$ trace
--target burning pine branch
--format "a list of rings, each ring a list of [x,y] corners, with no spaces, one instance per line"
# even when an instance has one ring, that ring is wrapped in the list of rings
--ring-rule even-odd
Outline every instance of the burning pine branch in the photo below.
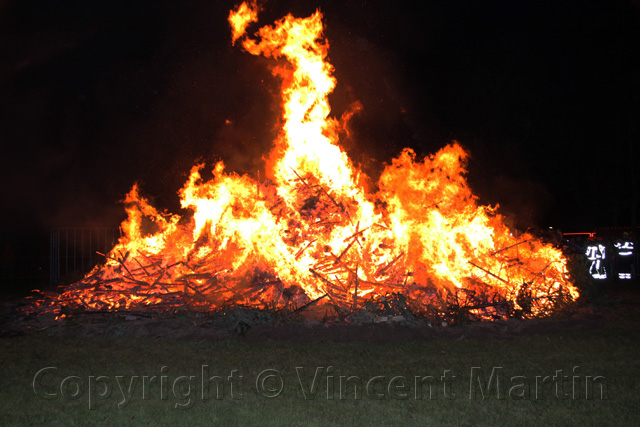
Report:
[[[215,164],[212,180],[204,181],[200,174],[203,164],[194,167],[180,194],[181,206],[192,213],[186,217],[160,213],[133,189],[126,198],[128,218],[122,225],[123,236],[101,265],[50,303],[85,310],[129,310],[185,308],[210,311],[235,304],[244,306],[330,304],[342,313],[356,310],[367,301],[395,293],[403,295],[420,309],[453,304],[470,312],[505,305],[527,317],[549,314],[558,300],[573,301],[579,293],[568,280],[566,261],[560,251],[527,233],[515,238],[495,208],[478,205],[465,179],[467,154],[456,142],[419,162],[411,149],[406,149],[385,168],[378,183],[378,193],[370,194],[359,184],[362,173],[356,169],[338,143],[343,124],[331,118],[328,96],[336,85],[331,66],[326,60],[328,44],[324,39],[320,12],[302,20],[289,15],[272,25],[261,28],[253,37],[245,33],[250,23],[257,21],[257,9],[245,3],[229,15],[234,40],[250,53],[276,59],[273,72],[282,78],[282,103],[283,127],[268,161],[266,181],[224,172],[224,163]],[[153,231],[146,230],[144,224],[152,224]]]

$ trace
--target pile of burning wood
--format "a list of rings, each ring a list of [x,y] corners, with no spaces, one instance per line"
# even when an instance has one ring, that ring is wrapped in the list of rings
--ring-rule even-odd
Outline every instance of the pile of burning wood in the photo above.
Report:
[[[251,54],[275,58],[273,72],[282,78],[282,130],[266,163],[266,181],[224,172],[224,162],[217,163],[208,182],[199,174],[204,165],[195,166],[180,193],[181,206],[191,214],[184,216],[159,212],[134,187],[125,200],[128,215],[119,242],[105,258],[105,262],[78,282],[66,287],[60,295],[50,294],[33,306],[34,311],[50,310],[61,316],[72,313],[128,311],[166,313],[184,309],[213,313],[235,306],[282,310],[294,315],[320,308],[346,322],[365,312],[373,316],[404,316],[409,313],[431,319],[528,317],[545,316],[577,298],[579,293],[570,281],[563,252],[528,233],[518,233],[508,228],[496,207],[480,206],[465,180],[467,152],[456,142],[419,161],[413,151],[407,148],[382,171],[375,193],[366,192],[362,172],[353,165],[338,141],[347,132],[346,120],[331,119],[328,96],[336,85],[331,66],[326,60],[328,44],[324,39],[321,13],[300,20],[289,15],[272,25],[261,28],[253,38],[246,33],[247,27],[257,20],[257,7],[244,3],[230,14],[234,43],[238,42]],[[389,301],[405,301],[392,310]]]
[[[189,259],[168,264],[166,258],[161,255],[149,255],[139,252],[135,255],[114,251],[105,256],[112,264],[98,266],[82,280],[62,288],[62,293],[44,292],[27,309],[30,314],[54,313],[60,318],[77,315],[121,313],[149,316],[170,316],[184,310],[214,315],[241,308],[280,312],[288,318],[306,314],[317,317],[319,312],[310,309],[321,307],[324,320],[353,323],[391,321],[403,323],[421,321],[439,324],[443,322],[453,324],[466,321],[540,317],[565,308],[574,300],[564,287],[550,288],[547,294],[534,296],[527,282],[513,286],[505,280],[482,267],[479,260],[469,261],[470,265],[504,285],[498,290],[476,279],[473,287],[451,290],[440,289],[430,280],[419,284],[410,272],[390,275],[386,283],[372,283],[359,279],[357,262],[354,266],[347,264],[347,253],[354,245],[361,230],[347,238],[345,247],[339,254],[327,253],[308,270],[321,285],[324,293],[315,299],[310,298],[300,286],[286,284],[275,275],[255,270],[240,278],[235,278],[223,268],[217,269],[211,267],[219,263],[214,254],[197,260]],[[378,267],[379,274],[392,269],[405,256],[402,252],[385,264]],[[529,241],[524,239],[490,254],[494,258]],[[520,261],[503,256],[501,270]],[[500,291],[507,285],[513,290],[511,300]],[[384,295],[379,291],[359,297],[362,290],[384,289]],[[544,279],[544,269],[532,276]],[[348,282],[341,281],[339,277],[348,277]],[[301,254],[309,245],[299,248]]]

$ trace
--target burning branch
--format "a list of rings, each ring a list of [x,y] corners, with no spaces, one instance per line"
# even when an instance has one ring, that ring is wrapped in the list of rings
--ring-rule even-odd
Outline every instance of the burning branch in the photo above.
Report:
[[[532,240],[533,239],[527,239],[508,246],[496,251],[493,252],[489,255],[493,256],[499,253],[507,250],[511,248],[516,247],[524,243],[526,243]]]
[[[469,264],[483,271],[493,277],[497,279],[506,284],[508,284],[510,283],[506,280],[496,275],[482,267],[470,261],[469,260]]]
[[[385,266],[377,270],[375,274],[377,276],[385,275],[389,268],[391,268],[404,254],[404,252],[402,252],[397,256]]]

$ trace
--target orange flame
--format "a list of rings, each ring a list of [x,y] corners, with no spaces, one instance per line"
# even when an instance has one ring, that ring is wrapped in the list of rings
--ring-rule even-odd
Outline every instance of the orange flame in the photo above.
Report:
[[[519,308],[531,304],[530,315],[544,315],[552,309],[554,297],[570,301],[578,297],[577,289],[568,281],[566,262],[561,251],[527,233],[518,236],[508,229],[495,207],[479,206],[465,179],[467,152],[456,142],[419,162],[411,149],[405,149],[381,174],[378,194],[368,194],[358,183],[361,172],[355,168],[338,142],[342,124],[331,117],[328,96],[336,85],[332,67],[326,60],[329,45],[323,37],[322,14],[318,11],[303,20],[290,15],[258,31],[255,39],[245,34],[249,23],[257,21],[257,4],[243,3],[229,15],[233,43],[239,40],[248,53],[286,60],[289,65],[275,67],[273,72],[282,79],[282,103],[284,123],[270,157],[267,173],[271,180],[258,182],[249,177],[225,172],[222,161],[215,165],[212,181],[203,181],[200,174],[203,165],[195,166],[180,193],[181,206],[193,213],[188,217],[160,213],[141,197],[135,185],[126,198],[128,218],[122,225],[123,235],[103,267],[96,267],[84,281],[97,277],[110,285],[104,294],[75,293],[88,306],[113,308],[155,304],[171,295],[189,296],[197,303],[213,309],[231,301],[252,305],[281,299],[284,287],[302,289],[297,295],[301,302],[327,295],[336,306],[349,306],[354,296],[379,295],[401,291],[419,303],[427,304],[434,291],[441,296],[461,292],[492,292]],[[140,286],[148,289],[144,296],[135,295]]]
[[[232,28],[232,44],[234,44],[245,32],[248,25],[253,22],[257,22],[258,16],[257,3],[254,1],[249,5],[245,2],[241,4],[236,11],[231,11],[228,18]]]

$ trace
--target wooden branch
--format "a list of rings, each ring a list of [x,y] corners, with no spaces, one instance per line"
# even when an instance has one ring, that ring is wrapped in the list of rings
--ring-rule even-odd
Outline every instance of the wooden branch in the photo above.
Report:
[[[341,260],[337,259],[337,258],[334,254],[330,254],[335,258],[335,261],[345,270],[350,273],[355,274],[354,270],[353,270]]]
[[[298,260],[302,255],[306,249],[310,247],[313,243],[317,241],[317,239],[315,239],[311,241],[297,252],[295,256],[295,259]]]
[[[341,259],[344,255],[352,246],[357,240],[358,239],[352,239],[348,246],[337,256],[335,261],[333,262],[336,264],[338,264]]]
[[[519,245],[530,241],[534,239],[527,239],[516,243],[501,249],[493,252],[489,255],[493,256],[499,253],[507,250],[514,247],[519,246]]]
[[[160,312],[152,312],[121,310],[110,310],[99,309],[95,310],[82,310],[84,311],[77,310],[65,311],[60,313],[68,316],[71,315],[101,315],[106,314],[111,315],[116,314],[116,315],[120,314],[134,316],[151,318],[152,316],[160,314]]]
[[[184,284],[185,288],[185,292],[184,293],[186,297],[188,295],[186,291],[187,289],[187,288],[192,290],[197,294],[203,298],[205,298],[205,295],[200,292],[196,287],[192,286],[191,285],[190,283],[186,282]]]
[[[145,267],[139,262],[137,258],[133,258],[136,262],[143,270],[148,277],[149,275],[149,274]]]
[[[385,266],[381,268],[376,271],[375,276],[382,275],[386,274],[387,270],[393,266],[404,254],[404,252],[402,252],[397,256]]]
[[[340,291],[340,288],[336,285],[327,279],[321,274],[316,271],[312,268],[310,268],[310,272],[320,279],[325,285],[334,290]],[[331,295],[329,295],[329,298],[331,298]]]
[[[355,272],[354,285],[355,286],[353,298],[353,310],[354,312],[357,308],[357,301],[358,293],[357,295],[358,289],[358,274],[357,276],[358,268],[358,264],[356,264]]]
[[[162,269],[160,272],[160,273],[153,283],[152,286],[156,286],[159,282],[162,277],[163,277],[166,272],[166,269]]]
[[[282,199],[279,199],[272,207],[268,208],[269,210],[270,211],[274,209],[279,206],[282,202]]]
[[[133,275],[130,271],[125,264],[126,261],[129,255],[129,251],[127,251],[125,255],[120,259],[116,259],[120,264],[126,271],[129,275],[131,279],[132,280],[136,281],[136,280],[133,276]]]
[[[182,276],[177,279],[176,278],[176,282],[188,281],[190,279],[211,279],[214,277],[209,273],[191,273]]]
[[[334,204],[337,207],[344,210],[347,215],[349,216],[349,214],[344,208],[344,207],[335,200],[324,187],[325,186],[320,186],[320,188],[329,198]]]
[[[325,270],[329,268],[332,268],[335,264],[333,260],[327,260],[327,258],[322,259],[317,261],[312,268],[318,271],[319,270]],[[335,258],[335,255],[331,253],[330,255]]]
[[[299,175],[297,171],[293,168],[290,168],[298,178],[298,179],[302,181],[305,186],[305,187],[309,187],[309,186],[308,182],[304,178]]]
[[[319,297],[314,300],[313,300],[297,309],[292,312],[291,315],[296,314],[302,311],[315,304],[326,297],[330,296],[328,295],[330,294],[326,293],[325,294],[320,297]]]
[[[324,227],[325,226],[329,226],[337,224],[341,224],[341,222],[339,221],[333,221],[330,219],[323,219],[323,220],[316,222],[313,223],[312,226],[317,226],[319,225]]]
[[[356,225],[356,232],[345,240],[346,241],[351,239],[355,239],[359,243],[358,244],[362,249],[362,245],[361,242],[356,238],[360,235],[365,231],[373,227],[374,224],[371,225],[363,229],[359,230],[360,220]]]
[[[489,303],[475,305],[471,306],[465,306],[459,308],[461,309],[468,310],[486,308],[494,306],[513,304],[515,301],[501,301],[497,302]],[[534,297],[522,299],[516,302],[532,301],[536,300],[545,299],[554,299],[550,296],[544,296],[542,297]]]
[[[504,283],[508,284],[510,283],[506,280],[494,274],[482,267],[470,261],[468,263],[479,269],[483,271],[493,277],[503,282]]]

